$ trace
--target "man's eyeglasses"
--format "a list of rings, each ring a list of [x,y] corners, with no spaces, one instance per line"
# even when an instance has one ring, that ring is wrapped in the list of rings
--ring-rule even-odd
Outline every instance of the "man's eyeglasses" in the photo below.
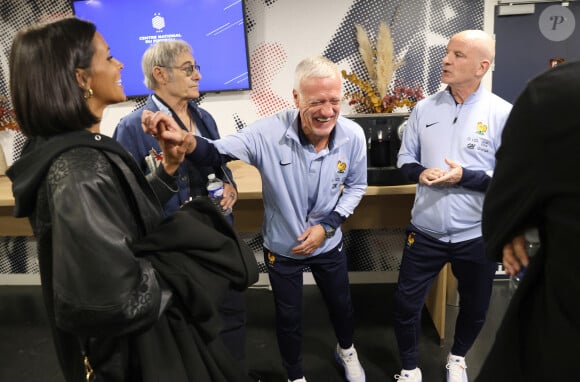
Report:
[[[191,64],[187,65],[179,67],[171,67],[160,65],[159,66],[161,67],[177,69],[181,70],[187,75],[185,76],[190,76],[193,74],[194,70],[198,72],[200,72],[201,67],[197,64]]]

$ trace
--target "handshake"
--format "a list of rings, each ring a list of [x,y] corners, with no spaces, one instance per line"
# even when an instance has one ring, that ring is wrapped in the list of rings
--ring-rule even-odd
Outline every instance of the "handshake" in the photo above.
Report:
[[[190,154],[195,150],[196,144],[196,140],[194,136],[180,127],[172,116],[160,111],[154,112],[148,110],[144,110],[141,117],[141,124],[144,132],[151,135],[156,138],[160,145],[163,154],[160,158],[165,170],[169,174],[173,174],[183,160],[186,154]],[[157,162],[152,163],[157,165]]]

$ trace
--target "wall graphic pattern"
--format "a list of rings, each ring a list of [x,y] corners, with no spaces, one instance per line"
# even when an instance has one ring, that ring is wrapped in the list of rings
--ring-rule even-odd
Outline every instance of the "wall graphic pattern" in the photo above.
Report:
[[[364,65],[358,53],[358,48],[353,25],[360,24],[371,34],[376,32],[381,21],[386,21],[390,27],[396,56],[404,61],[404,65],[396,71],[392,83],[402,82],[409,85],[422,87],[425,94],[434,94],[440,87],[441,63],[449,37],[458,32],[467,29],[483,29],[484,0],[433,0],[417,1],[395,0],[356,0],[339,24],[323,54],[335,62],[346,61],[351,70],[357,73],[365,73]],[[344,83],[347,91],[355,90],[355,86],[349,83]]]
[[[72,9],[68,1],[57,1],[45,0],[35,1],[3,0],[0,9],[0,95],[9,98],[8,80],[9,76],[8,63],[9,52],[13,38],[17,31],[31,24],[47,22],[67,16],[72,15]],[[10,164],[20,156],[20,152],[25,138],[19,133],[15,134],[10,134],[10,142],[3,144],[5,154],[7,155],[6,161]]]

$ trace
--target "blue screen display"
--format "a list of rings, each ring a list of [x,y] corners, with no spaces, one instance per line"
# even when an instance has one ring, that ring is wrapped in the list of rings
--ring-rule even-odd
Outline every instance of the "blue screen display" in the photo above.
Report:
[[[127,96],[140,96],[150,94],[150,90],[144,85],[141,67],[141,59],[144,52],[150,45],[158,41],[179,39],[187,41],[193,47],[193,55],[201,69],[202,78],[199,84],[200,92],[209,92],[245,90],[250,89],[247,43],[242,0],[85,0],[81,1],[75,0],[72,4],[76,16],[94,23],[110,47],[112,55],[123,63],[122,78],[124,90]]]

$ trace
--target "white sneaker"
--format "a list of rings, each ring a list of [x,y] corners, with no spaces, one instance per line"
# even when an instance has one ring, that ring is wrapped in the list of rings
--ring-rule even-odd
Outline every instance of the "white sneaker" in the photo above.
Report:
[[[467,367],[465,362],[465,358],[463,357],[452,355],[451,353],[448,355],[446,367],[447,371],[447,382],[468,382],[466,370]]]
[[[289,380],[287,381],[289,382],[307,382],[305,378],[303,376],[302,378],[291,380],[293,381]]]
[[[354,345],[349,348],[351,349],[343,349],[337,344],[335,353],[335,357],[337,361],[344,369],[345,377],[348,382],[365,382],[366,380],[364,369],[358,359],[357,353],[354,347]]]
[[[408,370],[402,369],[400,373],[394,376],[395,380],[402,382],[422,382],[422,375],[421,371],[418,367],[412,370]]]

